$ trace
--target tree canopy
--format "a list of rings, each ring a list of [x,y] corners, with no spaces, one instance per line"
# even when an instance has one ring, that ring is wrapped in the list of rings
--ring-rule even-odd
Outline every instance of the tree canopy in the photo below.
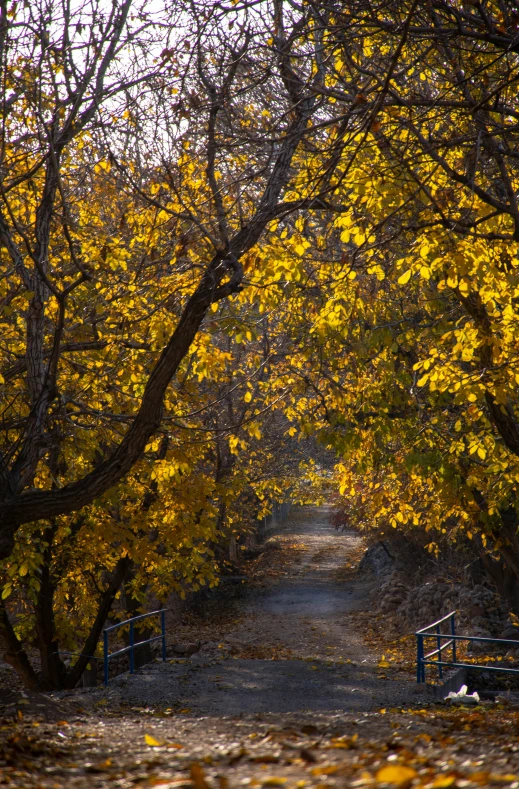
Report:
[[[309,496],[308,482],[336,490],[350,522],[367,529],[426,529],[434,551],[438,533],[453,541],[470,536],[483,555],[502,562],[519,578],[517,499],[519,440],[517,345],[519,211],[518,204],[518,8],[510,2],[288,2],[172,3],[159,11],[145,2],[88,2],[71,11],[66,2],[1,7],[2,118],[0,216],[1,303],[0,547],[4,562],[0,630],[6,653],[30,685],[71,686],[78,681],[121,588],[134,605],[217,581],[223,559],[276,500]],[[41,680],[21,647],[35,630],[45,670]],[[79,646],[83,657],[67,669],[58,651]],[[12,624],[15,605],[24,615]]]

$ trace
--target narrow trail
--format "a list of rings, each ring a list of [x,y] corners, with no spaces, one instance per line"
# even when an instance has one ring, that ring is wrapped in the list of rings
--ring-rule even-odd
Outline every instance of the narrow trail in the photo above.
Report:
[[[413,682],[380,680],[377,663],[380,656],[370,655],[358,630],[358,622],[349,615],[369,607],[369,582],[341,578],[341,570],[358,546],[359,538],[351,533],[338,533],[329,523],[327,507],[297,509],[279,531],[281,569],[274,579],[269,578],[266,589],[254,588],[249,592],[239,624],[224,639],[232,648],[236,656],[213,665],[199,654],[184,665],[155,663],[145,667],[133,678],[119,680],[121,698],[133,705],[142,704],[189,707],[193,713],[208,715],[232,715],[260,713],[367,711],[398,701],[412,700]],[[254,652],[278,655],[278,660],[240,657]]]

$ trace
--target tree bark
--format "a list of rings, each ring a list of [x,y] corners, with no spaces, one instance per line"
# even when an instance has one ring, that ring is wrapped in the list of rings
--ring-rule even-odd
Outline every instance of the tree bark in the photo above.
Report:
[[[2,645],[2,659],[14,668],[24,683],[25,687],[34,691],[40,691],[44,689],[27,655],[15,633],[3,601],[0,601],[0,641]]]
[[[141,603],[135,598],[127,588],[127,584],[133,580],[135,576],[135,572],[133,567],[128,567],[123,588],[123,599],[124,605],[129,617],[137,616],[141,611]],[[136,669],[151,662],[153,658],[153,654],[151,644],[144,644],[134,650],[134,668]],[[151,637],[152,633],[152,629],[147,624],[143,623],[140,628],[136,628],[135,637],[136,641],[143,641]],[[129,634],[125,634],[124,638],[126,645],[129,645]],[[145,586],[142,591],[145,591]]]
[[[47,544],[43,554],[43,561],[41,566],[40,587],[35,608],[35,618],[37,637],[41,658],[42,686],[48,689],[61,689],[65,686],[66,674],[66,668],[59,654],[59,645],[56,635],[54,615],[54,596],[56,588],[51,576],[52,542],[55,531],[54,525],[47,529],[42,538]]]
[[[130,561],[129,557],[121,557],[117,563],[111,579],[103,595],[99,606],[97,615],[90,632],[83,646],[81,655],[65,678],[65,688],[74,688],[80,679],[96,649],[102,631],[116,595],[122,583]]]

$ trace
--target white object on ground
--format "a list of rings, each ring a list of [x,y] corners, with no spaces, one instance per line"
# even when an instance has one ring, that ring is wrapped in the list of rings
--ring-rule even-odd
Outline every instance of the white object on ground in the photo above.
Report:
[[[450,701],[451,704],[478,704],[480,700],[479,695],[476,691],[472,694],[467,694],[467,685],[463,685],[458,692],[449,692],[448,696],[444,699]]]

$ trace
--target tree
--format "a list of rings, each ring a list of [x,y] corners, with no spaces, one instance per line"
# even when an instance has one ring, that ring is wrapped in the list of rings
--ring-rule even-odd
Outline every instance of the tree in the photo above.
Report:
[[[50,11],[4,10],[3,158],[4,162],[2,233],[4,328],[9,346],[2,364],[4,387],[0,549],[4,557],[13,549],[13,535],[21,524],[68,514],[88,505],[125,478],[161,425],[167,393],[212,304],[237,293],[244,284],[243,261],[270,223],[300,207],[329,209],[320,196],[319,168],[324,167],[327,181],[335,166],[321,129],[334,122],[334,104],[321,96],[325,73],[319,33],[312,30],[312,10],[287,13],[281,2],[260,7],[228,9],[210,4],[174,5],[169,17],[153,26],[153,13],[145,4],[132,10],[129,2],[113,6],[109,15],[98,5],[90,19],[85,8],[69,16],[66,5],[53,4]],[[116,376],[130,373],[140,379],[120,388],[127,411],[110,402]],[[133,295],[145,291],[148,302],[146,317],[132,323]],[[64,461],[78,442],[89,446],[81,463]],[[111,384],[108,392],[97,389],[93,369]]]
[[[335,79],[327,85],[330,94],[346,108],[355,103],[365,125],[348,133],[341,148],[341,186],[334,199],[351,205],[350,213],[335,220],[336,235],[330,234],[331,249],[345,256],[342,279],[338,265],[328,284],[315,325],[319,364],[312,372],[307,409],[315,407],[321,435],[349,458],[339,470],[343,494],[362,504],[367,518],[405,527],[421,521],[450,534],[473,534],[487,559],[494,549],[518,577],[517,502],[518,397],[515,373],[517,305],[517,51],[516,40],[517,10],[513,4],[494,3],[455,5],[439,1],[434,3],[319,5],[321,23],[328,32],[329,57],[335,59]]]

